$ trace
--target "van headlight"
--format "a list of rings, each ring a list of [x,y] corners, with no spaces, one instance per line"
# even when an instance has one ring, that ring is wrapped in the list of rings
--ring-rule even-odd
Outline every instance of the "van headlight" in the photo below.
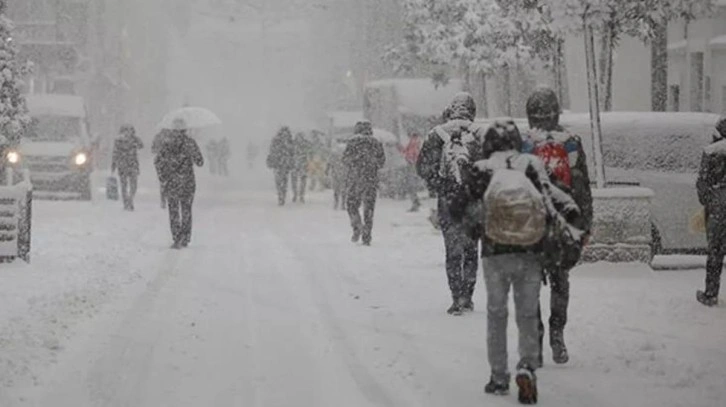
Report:
[[[87,163],[88,159],[87,155],[84,153],[79,153],[75,155],[74,161],[77,166],[82,166]]]
[[[6,155],[6,157],[7,161],[11,164],[15,164],[19,163],[20,159],[20,154],[16,151],[9,151]]]

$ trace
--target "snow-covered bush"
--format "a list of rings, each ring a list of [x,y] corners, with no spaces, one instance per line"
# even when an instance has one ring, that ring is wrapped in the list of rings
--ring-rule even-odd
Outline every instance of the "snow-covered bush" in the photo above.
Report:
[[[17,140],[23,128],[28,124],[30,120],[24,98],[20,91],[23,85],[22,79],[28,72],[31,67],[20,64],[17,59],[17,49],[13,42],[12,34],[13,24],[2,12],[0,7],[0,74],[0,121],[0,134],[11,140]]]

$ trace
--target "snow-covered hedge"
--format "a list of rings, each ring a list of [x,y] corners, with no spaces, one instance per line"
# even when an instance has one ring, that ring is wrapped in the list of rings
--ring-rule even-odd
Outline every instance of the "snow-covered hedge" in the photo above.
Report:
[[[654,194],[649,188],[610,188],[593,190],[594,207],[593,234],[583,256],[583,262],[607,261],[612,262],[636,262],[649,263],[651,259],[651,235],[650,202]]]

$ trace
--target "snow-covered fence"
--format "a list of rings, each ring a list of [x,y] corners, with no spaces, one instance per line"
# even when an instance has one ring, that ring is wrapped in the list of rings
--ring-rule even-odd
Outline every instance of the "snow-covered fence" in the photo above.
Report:
[[[649,263],[651,259],[651,225],[650,202],[654,195],[653,190],[637,187],[593,189],[594,210],[593,231],[590,242],[583,255],[583,262],[609,261],[614,262],[636,262]]]
[[[0,186],[0,261],[9,261],[19,258],[27,262],[30,262],[32,205],[32,186],[26,173],[23,181],[11,186]],[[8,178],[12,180],[12,175]]]

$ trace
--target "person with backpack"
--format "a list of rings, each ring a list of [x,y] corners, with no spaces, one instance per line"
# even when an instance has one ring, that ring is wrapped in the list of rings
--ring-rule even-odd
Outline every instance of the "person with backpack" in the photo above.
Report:
[[[354,127],[354,136],[349,140],[343,153],[342,161],[345,168],[347,201],[346,205],[350,219],[353,232],[352,240],[355,244],[362,239],[363,245],[370,246],[372,241],[372,231],[374,214],[378,191],[379,177],[379,172],[385,164],[386,159],[383,144],[373,136],[372,124],[368,121],[360,121]],[[361,221],[360,207],[363,206],[363,216]]]
[[[545,269],[551,292],[550,302],[549,337],[553,360],[557,364],[568,363],[569,357],[564,338],[564,330],[567,320],[570,287],[569,280],[570,270],[578,263],[584,246],[591,230],[593,215],[592,195],[586,155],[580,138],[564,130],[559,123],[561,109],[555,92],[551,88],[541,87],[534,91],[525,105],[531,130],[524,136],[523,151],[538,156],[544,163],[550,177],[550,182],[571,196],[580,210],[580,215],[572,226],[584,232],[582,239],[559,242],[559,250],[550,250],[549,253],[558,255],[546,257]],[[540,348],[545,334],[544,323],[540,320]],[[540,353],[540,361],[544,360]]]
[[[182,120],[176,120],[175,128],[170,134],[168,138],[162,145],[158,154],[155,159],[155,165],[168,205],[171,234],[173,238],[173,250],[187,247],[191,241],[192,231],[192,209],[196,188],[194,166],[200,167],[204,165],[204,159],[197,143],[188,133],[186,126]]]
[[[508,395],[510,382],[507,348],[508,299],[510,288],[513,292],[519,337],[520,360],[517,366],[516,382],[519,389],[519,401],[523,404],[536,404],[538,396],[535,371],[539,367],[538,318],[539,298],[543,277],[542,257],[556,212],[555,206],[559,206],[564,214],[580,212],[573,201],[551,184],[544,163],[534,155],[521,153],[522,137],[513,121],[493,123],[484,136],[483,153],[486,159],[461,167],[465,188],[452,198],[452,217],[463,224],[468,234],[481,237],[482,243],[482,262],[487,292],[487,341],[488,357],[491,368],[491,380],[484,388],[487,394]]]
[[[425,182],[429,191],[433,192],[438,198],[437,207],[438,225],[443,235],[446,254],[446,271],[453,304],[446,310],[449,315],[461,315],[474,309],[473,296],[476,283],[478,266],[478,255],[477,240],[467,236],[460,222],[455,221],[450,214],[451,200],[462,187],[460,167],[466,163],[472,163],[483,158],[482,145],[485,129],[475,124],[476,105],[472,96],[466,92],[456,95],[450,106],[444,113],[445,123],[433,128],[424,141],[416,165],[417,173]]]
[[[129,125],[123,125],[120,129],[120,135],[114,142],[111,170],[113,174],[117,170],[120,181],[121,193],[125,210],[130,211],[134,211],[134,200],[137,189],[137,185],[140,169],[138,155],[138,150],[143,149],[143,143],[137,135],[133,126]]]
[[[706,268],[705,291],[698,290],[696,294],[697,301],[706,306],[717,306],[724,260],[726,252],[726,116],[721,116],[716,123],[716,132],[713,136],[713,143],[706,147],[703,152],[696,187],[699,201],[705,210],[706,228],[706,233],[708,244],[708,254]]]
[[[269,153],[266,161],[267,167],[273,170],[275,175],[275,181],[278,197],[278,204],[283,207],[286,201],[289,177],[294,165],[294,144],[291,131],[286,125],[280,129],[271,142]]]

